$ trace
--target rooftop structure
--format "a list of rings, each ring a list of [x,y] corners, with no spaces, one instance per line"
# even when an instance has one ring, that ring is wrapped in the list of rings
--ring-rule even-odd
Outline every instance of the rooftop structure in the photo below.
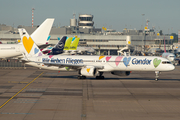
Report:
[[[80,28],[93,28],[94,22],[92,21],[93,19],[93,15],[87,14],[81,14],[83,15],[79,15],[79,17],[78,24]]]

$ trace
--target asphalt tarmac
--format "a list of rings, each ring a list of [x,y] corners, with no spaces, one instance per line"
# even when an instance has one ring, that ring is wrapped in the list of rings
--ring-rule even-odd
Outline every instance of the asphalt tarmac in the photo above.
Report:
[[[169,72],[162,72],[159,76],[159,81],[154,80],[155,76],[155,72],[132,72],[130,76],[124,76],[120,77],[106,73],[104,74],[105,78],[104,80],[97,80],[93,77],[87,77],[87,79],[81,80],[77,80],[77,72],[63,72],[43,70],[34,68],[20,69],[0,69],[0,120],[180,120],[180,66],[176,66],[176,70]]]

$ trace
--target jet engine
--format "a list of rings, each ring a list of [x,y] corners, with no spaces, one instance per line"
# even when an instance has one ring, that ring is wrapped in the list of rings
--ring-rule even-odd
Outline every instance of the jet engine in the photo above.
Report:
[[[129,76],[131,72],[129,71],[114,71],[112,72],[111,73],[111,74],[121,76]]]
[[[95,76],[97,73],[97,69],[95,67],[91,66],[90,67],[86,66],[88,67],[83,68],[80,70],[80,74],[84,76]]]

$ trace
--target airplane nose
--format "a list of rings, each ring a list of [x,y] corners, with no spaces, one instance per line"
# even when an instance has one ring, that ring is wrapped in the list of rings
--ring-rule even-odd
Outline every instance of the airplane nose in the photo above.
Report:
[[[169,70],[174,70],[175,68],[175,66],[174,65],[170,65],[169,68]]]

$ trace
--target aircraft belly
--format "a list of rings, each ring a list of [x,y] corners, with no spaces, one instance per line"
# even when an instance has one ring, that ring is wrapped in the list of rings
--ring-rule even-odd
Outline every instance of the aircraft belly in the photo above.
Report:
[[[126,68],[128,69],[126,70],[133,71],[153,71],[154,69],[155,68],[151,65],[132,65],[132,64]]]

